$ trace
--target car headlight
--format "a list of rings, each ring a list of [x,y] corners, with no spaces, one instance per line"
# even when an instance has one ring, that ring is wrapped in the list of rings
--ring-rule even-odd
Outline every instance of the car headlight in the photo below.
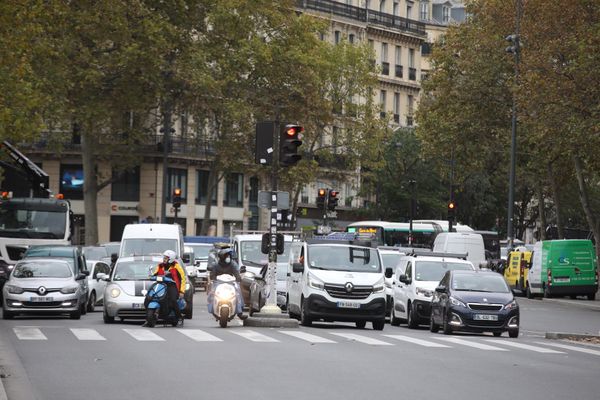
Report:
[[[121,293],[121,291],[120,289],[115,287],[110,290],[110,296],[114,298],[119,297]]]
[[[186,289],[186,291],[190,289],[190,287],[191,287],[189,282],[186,282],[185,291]]]
[[[61,289],[60,292],[63,294],[72,294],[77,292],[79,286],[69,286]]]
[[[504,306],[504,309],[507,310],[512,310],[518,308],[518,304],[517,304],[516,300],[514,300]]]
[[[233,298],[236,294],[236,290],[235,289],[232,285],[226,284],[221,284],[216,287],[215,292],[215,296],[220,299],[224,300],[228,300]]]
[[[308,283],[309,287],[319,290],[323,290],[324,288],[324,282],[317,278],[313,275],[312,274],[308,274]]]
[[[431,290],[426,289],[418,287],[417,286],[415,290],[417,295],[420,295],[426,297],[432,297],[433,295],[433,291]]]
[[[449,297],[449,299],[452,305],[463,307],[467,308],[466,307],[465,303],[461,301],[456,298],[452,297]]]
[[[24,289],[18,286],[12,285],[7,285],[7,289],[8,293],[17,294],[22,294],[24,291]]]
[[[382,278],[374,284],[373,289],[373,293],[379,293],[384,291],[385,287],[384,282],[385,282],[383,278]]]

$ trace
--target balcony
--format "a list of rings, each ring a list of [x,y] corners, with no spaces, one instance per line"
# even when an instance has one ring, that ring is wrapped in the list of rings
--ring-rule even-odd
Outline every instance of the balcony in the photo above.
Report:
[[[398,30],[403,32],[407,32],[422,36],[426,36],[425,24],[421,22],[389,14],[350,5],[331,0],[296,0],[296,4],[299,9],[311,10],[326,13],[374,25]]]
[[[416,68],[409,68],[409,80],[417,81],[416,80],[416,72],[417,72]]]
[[[381,74],[384,75],[389,75],[389,63],[387,62],[382,62],[381,65]]]
[[[402,78],[403,78],[403,66],[401,65],[396,64],[395,67],[395,77]]]

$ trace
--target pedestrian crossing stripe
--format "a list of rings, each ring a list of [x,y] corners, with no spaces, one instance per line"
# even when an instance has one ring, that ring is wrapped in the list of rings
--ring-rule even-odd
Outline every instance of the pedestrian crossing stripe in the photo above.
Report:
[[[335,341],[315,335],[300,331],[278,331],[281,333],[312,343],[337,343]]]
[[[383,335],[385,336],[394,339],[411,343],[426,347],[439,348],[450,348],[451,346],[424,340],[407,336],[401,335]]]
[[[275,339],[252,330],[247,330],[229,330],[229,332],[240,336],[248,340],[255,342],[279,342],[279,340]]]
[[[600,351],[587,348],[568,345],[564,344],[556,343],[551,343],[537,342],[538,344],[542,344],[555,347],[573,351],[586,353],[589,354],[600,356]]]
[[[86,329],[70,328],[71,332],[77,337],[77,339],[84,341],[103,341],[107,339],[102,336],[96,330],[92,329]]]
[[[488,351],[509,351],[506,349],[502,348],[481,343],[466,340],[457,338],[443,337],[435,337],[439,340],[442,340],[456,344],[462,345]]]
[[[348,333],[336,333],[330,332],[330,334],[342,337],[347,339],[351,341],[355,341],[370,345],[383,346],[391,346],[392,344],[387,342],[381,341],[377,339],[360,335]]]
[[[564,354],[564,352],[554,350],[526,344],[513,341],[505,340],[489,339],[486,341],[490,342],[504,345],[521,349],[528,350],[540,353],[553,354]]]
[[[127,333],[135,339],[139,341],[166,341],[161,337],[148,329],[122,329]]]
[[[223,340],[213,335],[198,329],[177,329],[177,331],[193,340],[197,342],[219,342],[223,341]]]
[[[47,340],[47,337],[43,334],[39,328],[21,327],[23,328],[12,328],[17,337],[21,340]]]

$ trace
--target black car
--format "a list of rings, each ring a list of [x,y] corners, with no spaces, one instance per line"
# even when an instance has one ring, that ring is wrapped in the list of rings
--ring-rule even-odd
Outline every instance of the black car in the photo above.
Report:
[[[444,334],[450,334],[454,331],[485,332],[492,332],[494,336],[500,336],[503,332],[508,331],[510,338],[518,338],[519,330],[519,307],[509,287],[503,277],[495,272],[482,270],[474,271],[455,270],[447,272],[436,289],[431,304],[430,330],[435,333],[442,327]]]

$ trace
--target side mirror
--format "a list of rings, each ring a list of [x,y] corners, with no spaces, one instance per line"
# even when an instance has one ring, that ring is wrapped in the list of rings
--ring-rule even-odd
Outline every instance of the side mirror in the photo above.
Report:
[[[304,271],[304,267],[303,263],[296,262],[292,264],[292,271],[295,273],[301,273]]]
[[[393,269],[389,267],[385,269],[385,277],[387,278],[391,278],[393,275]]]
[[[437,287],[436,286],[435,291],[438,293],[446,293],[446,291],[447,291],[445,286],[442,285]]]
[[[90,271],[88,270],[85,270],[81,271],[82,274],[87,277],[88,276],[90,275]]]
[[[113,263],[114,264],[118,258],[118,254],[116,253],[112,253],[111,256],[111,263]]]
[[[410,278],[408,278],[405,274],[401,274],[398,280],[403,283],[408,284],[412,283],[411,282]]]
[[[76,280],[82,280],[86,279],[87,275],[86,274],[82,272],[77,275]]]
[[[182,258],[183,263],[186,264],[186,265],[191,263],[192,255],[192,253],[183,253]]]

